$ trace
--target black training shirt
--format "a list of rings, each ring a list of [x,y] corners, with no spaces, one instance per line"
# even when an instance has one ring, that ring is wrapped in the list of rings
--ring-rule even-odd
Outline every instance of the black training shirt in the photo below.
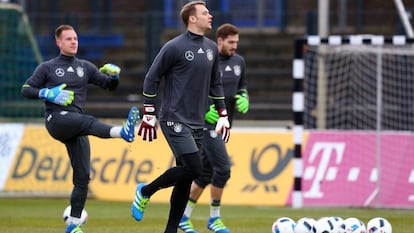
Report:
[[[208,97],[212,98],[215,102],[217,108],[225,108],[223,88],[218,71],[218,53],[217,44],[213,41],[203,36],[197,35],[188,31],[170,40],[164,45],[154,60],[145,78],[143,92],[145,103],[156,103],[155,99],[158,95],[160,80],[165,77],[165,84],[159,117],[161,121],[181,122],[190,126],[201,127],[204,125],[204,117],[208,104]]]
[[[65,90],[69,90],[74,91],[74,100],[70,106],[62,106],[46,101],[45,102],[46,111],[59,111],[64,110],[68,111],[83,112],[87,95],[87,88],[88,84],[94,84],[102,88],[112,90],[116,88],[118,84],[118,80],[113,80],[108,76],[99,72],[98,68],[92,63],[86,60],[80,59],[73,57],[62,55],[59,56],[48,61],[41,63],[35,70],[31,77],[28,78],[21,92],[24,97],[33,99],[38,98],[39,89],[44,88],[52,88],[63,83],[67,84]]]

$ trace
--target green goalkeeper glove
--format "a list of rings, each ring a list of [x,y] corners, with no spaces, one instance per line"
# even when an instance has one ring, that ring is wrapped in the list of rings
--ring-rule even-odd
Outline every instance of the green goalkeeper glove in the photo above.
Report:
[[[216,109],[215,110],[215,105],[213,104],[211,105],[210,106],[209,110],[205,115],[205,119],[208,123],[213,124],[214,124],[218,121],[219,117],[219,115]]]
[[[113,64],[109,63],[108,63],[103,66],[99,68],[99,70],[100,72],[108,75],[113,79],[118,79],[119,77],[120,71],[121,71],[120,67],[117,66]]]
[[[39,94],[39,98],[62,106],[67,106],[73,102],[74,98],[74,92],[72,91],[67,90],[63,90],[67,85],[64,83],[60,85],[49,89],[50,88],[44,88],[40,89]]]
[[[247,93],[245,92],[243,93],[242,93],[235,95],[237,108],[238,111],[244,114],[248,112],[249,106],[249,97]]]

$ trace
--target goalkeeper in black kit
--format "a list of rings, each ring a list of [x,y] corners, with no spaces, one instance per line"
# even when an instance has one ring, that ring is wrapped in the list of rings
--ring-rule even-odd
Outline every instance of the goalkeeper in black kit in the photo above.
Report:
[[[217,44],[204,36],[207,31],[211,29],[212,17],[207,8],[204,1],[192,1],[183,6],[180,14],[187,31],[167,42],[162,48],[154,60],[145,77],[143,90],[144,102],[144,113],[142,121],[138,128],[138,134],[145,140],[151,141],[157,138],[157,119],[164,135],[175,157],[176,166],[170,168],[154,180],[147,183],[139,183],[134,194],[134,200],[131,207],[132,215],[137,221],[141,221],[146,207],[152,195],[161,189],[173,187],[170,202],[170,210],[164,233],[177,233],[178,225],[187,203],[192,181],[200,175],[202,170],[202,163],[200,155],[200,148],[202,143],[205,113],[208,108],[209,98],[214,102],[219,115],[215,130],[222,140],[227,141],[229,137],[229,123],[225,104],[222,84],[219,74],[219,60]],[[157,104],[160,80],[164,79],[165,83],[160,108]]]
[[[112,126],[104,123],[92,116],[84,113],[84,108],[87,95],[87,84],[93,84],[107,90],[116,90],[119,80],[120,68],[113,64],[107,63],[99,69],[89,61],[79,59],[75,56],[78,49],[78,40],[77,33],[71,25],[60,25],[55,32],[56,45],[60,48],[60,55],[39,65],[33,73],[22,86],[21,92],[24,97],[44,100],[45,106],[45,126],[51,136],[55,139],[65,144],[73,170],[73,188],[70,199],[71,211],[70,216],[66,221],[66,233],[82,233],[81,224],[82,226],[81,214],[86,202],[91,169],[90,146],[88,135],[92,135],[102,138],[122,138],[128,142],[133,142],[135,133],[134,128],[139,117],[139,113],[136,107],[131,108],[127,120],[123,126]]]
[[[219,116],[214,104],[212,102],[205,116],[206,124],[206,129],[204,132],[202,156],[203,162],[203,171],[201,175],[193,181],[189,198],[184,214],[178,227],[186,233],[197,233],[190,219],[191,215],[196,204],[206,186],[211,184],[210,191],[211,202],[210,205],[210,216],[207,223],[207,228],[216,233],[228,233],[231,231],[224,225],[220,215],[221,200],[224,188],[230,176],[230,170],[231,166],[229,157],[225,145],[222,140],[218,138],[214,130],[217,121]],[[247,113],[249,106],[249,99],[247,89],[247,80],[245,74],[245,62],[243,57],[236,53],[239,40],[239,32],[238,28],[231,24],[223,24],[216,30],[216,36],[220,57],[219,61],[220,75],[222,79],[229,119],[231,127],[235,109],[243,114]]]

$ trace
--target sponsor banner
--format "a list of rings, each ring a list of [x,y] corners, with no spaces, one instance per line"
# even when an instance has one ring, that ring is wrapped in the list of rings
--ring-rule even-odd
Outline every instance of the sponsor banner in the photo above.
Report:
[[[24,131],[24,124],[1,124],[0,131],[0,186],[0,190],[3,190],[6,182],[10,167],[15,155],[22,136]]]
[[[225,189],[222,201],[227,204],[268,205],[285,205],[293,183],[291,159],[293,155],[291,147],[292,138],[291,133],[259,132],[240,132],[232,132],[230,141],[227,146],[232,162],[231,177]],[[135,143],[127,144],[121,140],[110,142],[106,139],[93,138],[91,141],[93,149],[93,166],[91,189],[98,198],[114,200],[133,200],[135,192],[135,184],[142,182],[150,182],[174,164],[174,158],[165,140],[162,136],[152,143],[144,142],[139,138]],[[151,197],[151,202],[169,202],[172,187],[160,191]],[[208,186],[198,203],[210,203],[210,191]],[[103,146],[109,143],[112,146]]]
[[[285,205],[290,194],[293,181],[291,160],[292,156],[292,132],[254,129],[250,131],[233,130],[230,141],[227,146],[232,162],[232,170],[231,177],[225,189],[222,203],[231,204],[264,205]],[[147,183],[151,181],[176,163],[169,147],[160,131],[159,138],[151,143],[143,141],[138,137],[134,143],[127,143],[121,139],[102,139],[91,136],[91,172],[90,193],[98,199],[132,201],[134,197],[136,184],[143,182]],[[72,189],[72,172],[66,150],[63,144],[51,138],[44,127],[26,126],[25,134],[10,166],[8,177],[4,190],[13,191],[65,192],[69,194]],[[169,202],[172,187],[158,192],[151,198],[151,202]],[[199,203],[210,203],[210,191],[208,186],[201,198]]]
[[[305,206],[370,206],[397,207],[414,207],[414,151],[414,135],[410,133],[383,133],[379,136],[376,132],[340,131],[319,132],[310,132],[303,157],[304,163],[303,192]]]
[[[72,173],[65,146],[51,137],[43,126],[26,126],[18,148],[15,153],[13,162],[10,167],[6,184],[4,188],[5,191],[54,192],[69,192],[72,188]]]

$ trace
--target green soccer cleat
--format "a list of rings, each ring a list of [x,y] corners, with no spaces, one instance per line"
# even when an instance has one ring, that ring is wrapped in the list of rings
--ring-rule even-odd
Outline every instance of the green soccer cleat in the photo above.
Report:
[[[65,233],[83,233],[82,229],[81,229],[80,225],[73,224],[69,224],[66,228],[66,229]]]
[[[148,202],[149,202],[149,197],[143,196],[141,192],[142,187],[146,185],[144,183],[140,183],[139,185],[138,183],[136,190],[135,199],[131,207],[132,215],[136,221],[141,221],[143,217],[144,211]]]
[[[195,231],[193,225],[191,221],[188,217],[184,216],[183,216],[180,221],[179,226],[178,225],[179,229],[180,229],[186,233],[197,233],[199,232]]]
[[[216,217],[212,218],[209,218],[209,220],[207,226],[208,229],[216,233],[230,233],[230,230],[225,226],[220,217]]]
[[[125,121],[120,133],[120,134],[123,139],[128,142],[130,142],[134,141],[135,133],[135,126],[139,118],[139,110],[136,108],[138,107],[132,106],[129,112],[127,121],[126,122]]]

